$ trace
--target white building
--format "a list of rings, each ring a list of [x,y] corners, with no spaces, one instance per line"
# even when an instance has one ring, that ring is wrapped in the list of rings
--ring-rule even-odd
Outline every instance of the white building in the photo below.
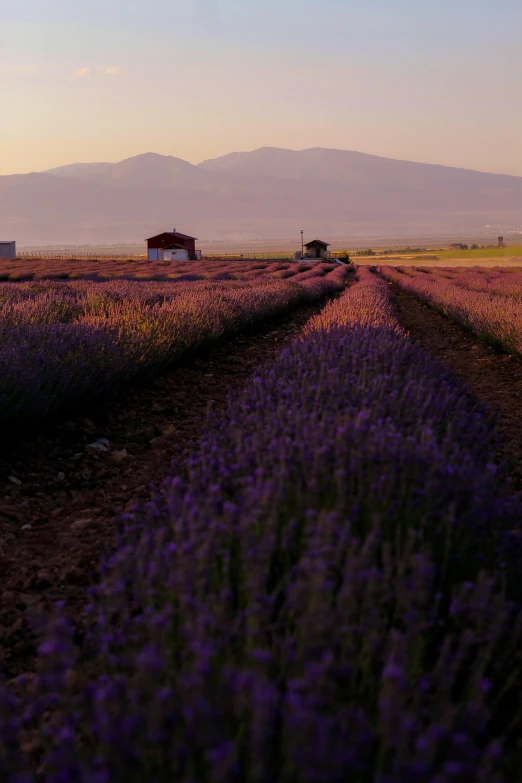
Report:
[[[16,241],[0,241],[0,258],[7,259],[12,259],[16,258]]]
[[[157,250],[156,257],[159,260],[169,261],[182,260],[189,260],[190,257],[189,252],[186,248],[178,247],[172,247],[161,250]],[[201,256],[201,251],[197,250],[194,253],[194,260],[200,260]],[[149,250],[149,260],[155,260],[154,255],[154,250]]]

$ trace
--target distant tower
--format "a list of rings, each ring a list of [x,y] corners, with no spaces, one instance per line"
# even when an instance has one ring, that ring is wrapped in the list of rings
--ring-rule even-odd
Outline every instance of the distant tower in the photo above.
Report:
[[[501,248],[505,247],[504,242],[504,240],[502,236],[499,236],[498,239],[498,247]]]

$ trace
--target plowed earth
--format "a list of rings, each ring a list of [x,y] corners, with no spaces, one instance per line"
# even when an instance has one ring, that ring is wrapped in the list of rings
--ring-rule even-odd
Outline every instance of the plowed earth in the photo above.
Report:
[[[228,390],[237,392],[256,368],[271,359],[277,351],[300,331],[308,319],[325,305],[321,303],[297,309],[287,315],[245,331],[177,365],[146,387],[132,389],[125,397],[102,403],[84,412],[81,418],[57,424],[52,430],[12,443],[3,443],[0,452],[0,671],[11,677],[33,670],[38,641],[31,626],[31,616],[50,609],[57,600],[65,601],[73,618],[81,624],[81,612],[103,551],[114,543],[118,512],[131,509],[133,502],[150,498],[150,485],[159,484],[172,467],[174,473],[183,473],[183,463],[191,442],[197,437],[210,401],[217,410],[226,406]],[[100,437],[109,440],[107,453],[88,447]]]
[[[522,362],[514,356],[501,353],[482,343],[450,319],[422,303],[411,294],[393,285],[399,319],[403,328],[435,358],[458,376],[473,396],[493,414],[497,415],[496,428],[502,441],[498,453],[498,460],[509,477],[514,490],[522,491]]]

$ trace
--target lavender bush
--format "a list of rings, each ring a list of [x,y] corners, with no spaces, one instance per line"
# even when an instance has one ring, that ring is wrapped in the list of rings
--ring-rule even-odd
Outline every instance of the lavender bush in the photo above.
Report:
[[[153,493],[150,502],[122,519],[119,546],[103,563],[98,584],[91,589],[86,636],[80,652],[72,644],[74,631],[60,613],[52,620],[40,649],[38,678],[13,684],[0,698],[0,761],[5,781],[23,783],[171,783],[331,783],[498,783],[518,780],[522,623],[518,605],[507,601],[500,583],[503,570],[500,543],[516,521],[516,509],[498,494],[492,462],[494,445],[490,425],[454,382],[394,326],[391,301],[386,325],[371,327],[364,312],[354,319],[353,301],[370,302],[371,288],[384,297],[383,282],[369,277],[345,292],[328,314],[250,382],[222,416],[211,413],[201,439],[190,457],[188,478],[170,477]]]

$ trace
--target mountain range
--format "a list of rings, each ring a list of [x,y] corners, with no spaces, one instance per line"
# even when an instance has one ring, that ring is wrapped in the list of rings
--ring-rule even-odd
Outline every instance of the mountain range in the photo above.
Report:
[[[270,239],[298,236],[301,229],[329,240],[346,236],[474,234],[483,234],[487,224],[505,229],[522,226],[522,177],[480,172],[458,168],[396,160],[351,151],[317,148],[298,151],[266,147],[250,152],[235,152],[194,165],[177,157],[147,153],[116,162],[75,163],[46,171],[19,175],[0,176],[0,239],[17,240],[19,244],[142,242],[145,237],[174,228],[204,240],[216,239],[227,240]]]

